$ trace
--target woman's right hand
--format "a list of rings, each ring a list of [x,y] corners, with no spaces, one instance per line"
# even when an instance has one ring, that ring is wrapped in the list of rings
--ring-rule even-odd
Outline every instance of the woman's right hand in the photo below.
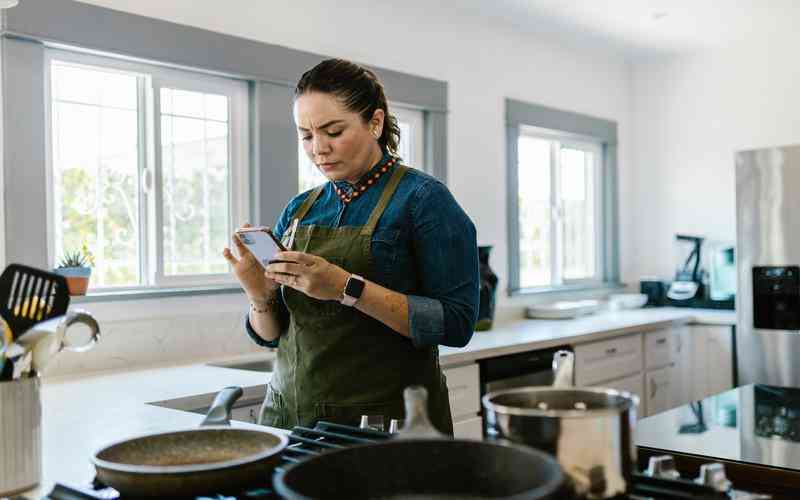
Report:
[[[278,283],[266,277],[262,266],[242,242],[235,233],[232,238],[235,243],[240,256],[237,260],[230,248],[224,248],[223,255],[231,266],[233,273],[243,288],[249,299],[260,304],[266,303],[278,287]],[[241,227],[245,228],[252,227],[250,224],[246,223]]]

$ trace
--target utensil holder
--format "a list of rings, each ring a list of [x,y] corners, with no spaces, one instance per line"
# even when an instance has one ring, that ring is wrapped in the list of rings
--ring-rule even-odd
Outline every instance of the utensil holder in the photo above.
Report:
[[[41,478],[41,416],[40,379],[36,376],[10,381],[0,382],[0,497],[8,496],[37,487]]]

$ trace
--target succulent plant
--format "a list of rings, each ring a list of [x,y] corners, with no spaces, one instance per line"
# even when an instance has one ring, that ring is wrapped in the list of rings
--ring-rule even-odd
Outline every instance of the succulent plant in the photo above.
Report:
[[[73,252],[66,251],[58,265],[58,268],[81,267],[90,267],[94,265],[94,258],[85,243],[81,249]]]

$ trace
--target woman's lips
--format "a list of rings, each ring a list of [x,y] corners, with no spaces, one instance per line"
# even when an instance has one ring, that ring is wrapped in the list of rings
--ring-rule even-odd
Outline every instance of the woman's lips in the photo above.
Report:
[[[323,171],[328,171],[334,169],[338,163],[339,162],[334,162],[330,163],[320,163],[319,166]]]

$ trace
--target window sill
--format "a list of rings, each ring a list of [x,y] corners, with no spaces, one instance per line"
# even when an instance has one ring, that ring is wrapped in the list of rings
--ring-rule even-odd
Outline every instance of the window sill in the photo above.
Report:
[[[72,296],[70,300],[71,304],[79,304],[103,302],[112,302],[136,300],[149,299],[156,299],[172,297],[187,297],[207,295],[243,293],[240,285],[221,285],[197,287],[167,288],[145,288],[133,290],[115,291],[90,292],[86,295],[82,296]]]
[[[616,282],[614,283],[598,283],[584,284],[566,285],[554,287],[545,287],[529,288],[513,290],[508,290],[508,296],[513,297],[530,296],[542,296],[560,294],[571,292],[614,292],[626,288],[626,284]]]

